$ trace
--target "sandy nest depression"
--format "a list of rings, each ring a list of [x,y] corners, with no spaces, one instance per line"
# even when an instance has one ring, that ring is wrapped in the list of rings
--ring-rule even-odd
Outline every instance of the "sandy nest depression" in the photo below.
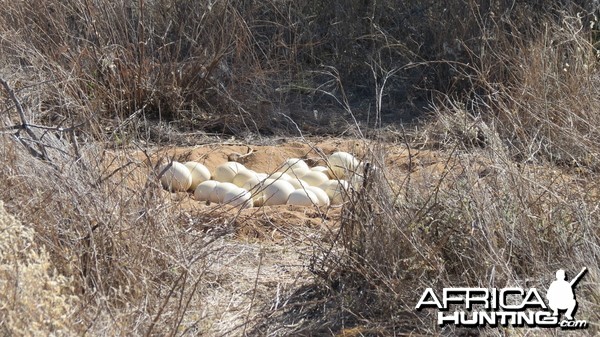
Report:
[[[202,302],[211,304],[202,308],[197,314],[201,326],[189,331],[208,332],[215,335],[228,334],[240,335],[259,319],[265,319],[285,305],[287,296],[309,281],[311,277],[308,267],[315,254],[314,246],[331,247],[340,223],[341,205],[324,209],[285,205],[264,207],[241,210],[235,208],[211,205],[194,200],[193,193],[173,193],[160,189],[157,183],[157,192],[164,202],[181,210],[177,222],[198,232],[225,231],[226,235],[221,235],[214,249],[215,253],[209,257],[208,273],[213,279],[213,286],[202,292]],[[334,139],[317,139],[313,140],[280,140],[271,145],[248,145],[240,143],[216,143],[185,147],[156,148],[123,153],[115,153],[111,166],[117,167],[127,160],[135,160],[138,165],[128,182],[132,187],[156,178],[157,166],[169,160],[201,162],[213,172],[218,165],[234,158],[251,170],[268,173],[274,172],[287,158],[303,158],[310,166],[323,165],[325,157],[336,151],[347,151],[362,159],[374,146],[362,140]],[[410,149],[403,145],[385,144],[377,148],[385,153],[385,175],[392,188],[402,186],[409,175],[412,185],[432,186],[438,183],[443,175],[450,174],[457,176],[464,173],[465,169],[460,157],[428,150]],[[483,177],[494,171],[494,163],[480,156],[473,156],[466,159]],[[252,155],[242,156],[251,151]]]

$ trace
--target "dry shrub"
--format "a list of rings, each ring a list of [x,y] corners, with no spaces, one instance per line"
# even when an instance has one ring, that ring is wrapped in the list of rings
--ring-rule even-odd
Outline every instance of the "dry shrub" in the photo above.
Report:
[[[592,34],[579,17],[564,15],[558,24],[552,18],[521,33],[507,21],[508,36],[498,35],[493,45],[505,47],[497,50],[486,44],[485,53],[473,53],[473,64],[449,63],[456,72],[470,83],[469,95],[442,96],[432,106],[434,116],[426,127],[422,146],[439,150],[435,165],[420,167],[410,159],[411,144],[406,144],[409,155],[408,172],[398,175],[397,168],[386,167],[387,144],[374,144],[366,158],[376,167],[362,187],[355,190],[344,208],[339,239],[332,247],[321,245],[312,267],[319,281],[318,291],[296,306],[304,305],[303,310],[290,310],[297,318],[293,323],[306,319],[292,332],[307,334],[335,331],[341,334],[358,327],[359,333],[382,335],[403,333],[456,334],[452,327],[443,330],[435,325],[435,314],[415,312],[414,307],[425,288],[462,287],[466,286],[492,288],[516,287],[546,289],[557,269],[565,268],[572,277],[584,266],[591,271],[577,289],[579,305],[578,320],[598,321],[598,257],[600,253],[599,218],[596,210],[600,197],[598,179],[598,112],[600,105],[597,51],[592,44]],[[510,328],[480,331],[490,335],[510,334]],[[592,324],[583,334],[597,334],[597,326]],[[539,335],[553,335],[554,331],[543,331]]]
[[[216,239],[227,233],[226,225],[231,217],[192,215],[183,211],[177,200],[172,200],[159,184],[154,168],[146,165],[143,158],[134,158],[121,151],[109,151],[98,145],[88,144],[80,148],[81,157],[75,157],[70,143],[64,142],[61,149],[67,155],[52,162],[44,161],[31,156],[13,136],[3,135],[0,141],[0,157],[5,164],[0,169],[0,180],[3,186],[0,199],[7,201],[8,209],[36,232],[35,241],[45,247],[43,268],[54,269],[59,281],[63,275],[71,280],[72,294],[78,297],[77,314],[67,319],[78,323],[76,333],[87,332],[104,335],[165,335],[192,329],[200,329],[198,324],[204,317],[203,328],[209,330],[213,322],[202,313],[204,303],[198,300],[206,281],[206,269],[215,253],[213,244]],[[210,234],[203,233],[205,226],[224,227],[222,231],[215,230]],[[47,322],[49,327],[62,322],[59,317],[56,323]],[[52,131],[47,137],[56,138]]]
[[[75,334],[77,325],[74,318],[75,311],[77,304],[77,298],[74,294],[73,279],[60,275],[54,267],[50,258],[44,247],[35,242],[35,230],[22,224],[4,210],[3,202],[0,202],[0,304],[0,317],[0,329],[3,335],[18,336],[46,335],[61,336],[70,336]]]
[[[46,81],[58,84],[60,90],[50,91],[43,103],[46,117],[53,121],[77,119],[88,122],[87,126],[98,135],[106,132],[105,127],[112,131],[115,126],[106,123],[122,123],[132,116],[140,121],[155,120],[176,123],[182,129],[191,129],[199,125],[206,130],[222,130],[229,119],[234,123],[239,113],[236,94],[242,93],[235,86],[255,64],[248,46],[251,42],[246,25],[233,3],[218,1],[213,4],[201,2],[189,3],[178,1],[140,1],[130,2],[98,1],[26,1],[3,5],[5,9],[0,17],[2,52],[9,62],[26,70],[47,73]],[[129,128],[126,132],[133,133],[138,130]],[[71,100],[78,104],[63,104]]]
[[[499,42],[500,48],[486,47],[486,53],[474,65],[455,65],[473,85],[468,99],[442,97],[434,106],[431,137],[441,143],[458,141],[468,147],[478,146],[483,147],[494,139],[486,139],[486,133],[495,132],[506,145],[514,159],[524,162],[549,162],[561,165],[585,167],[594,171],[598,169],[598,148],[599,136],[597,131],[600,120],[596,112],[600,107],[600,98],[596,89],[600,84],[598,62],[600,55],[593,42],[596,21],[586,22],[581,14],[571,16],[563,12],[559,24],[547,19],[547,25],[533,26],[524,32],[512,34]]]
[[[443,330],[435,325],[436,312],[417,312],[413,309],[425,289],[430,287],[440,291],[445,287],[477,287],[492,288],[515,287],[547,289],[557,269],[566,269],[571,278],[584,266],[590,271],[576,291],[579,304],[578,319],[594,322],[598,320],[598,278],[600,274],[596,261],[600,255],[599,216],[594,210],[598,204],[600,187],[577,175],[546,166],[519,166],[502,152],[490,149],[474,150],[470,153],[451,151],[439,156],[434,166],[422,167],[415,163],[415,171],[400,175],[385,166],[385,145],[374,145],[375,150],[368,157],[378,168],[364,186],[354,191],[348,204],[344,206],[339,239],[334,248],[318,243],[319,250],[312,266],[318,281],[317,293],[298,301],[289,313],[287,324],[303,322],[292,333],[312,334],[333,331],[341,333],[355,329],[365,334],[382,335],[409,333],[441,334]],[[487,329],[486,334],[499,335],[508,330]],[[593,324],[585,334],[597,334],[597,328]],[[459,333],[451,328],[444,333]]]
[[[563,10],[572,13],[581,12],[584,25],[589,25],[597,6],[587,1],[573,1],[565,4],[548,1],[483,1],[466,0],[450,2],[430,1],[383,1],[371,2],[351,1],[343,4],[317,0],[296,2],[289,10],[292,25],[284,32],[291,40],[284,40],[297,57],[289,60],[294,66],[278,91],[287,93],[280,97],[298,106],[290,109],[302,109],[302,104],[308,101],[310,109],[324,110],[324,114],[332,114],[337,104],[335,97],[347,99],[357,119],[364,123],[373,122],[373,105],[371,100],[377,93],[377,88],[388,72],[396,73],[387,80],[386,98],[381,108],[387,124],[410,120],[415,117],[421,117],[427,104],[438,93],[463,96],[481,88],[472,80],[478,69],[467,69],[459,64],[469,64],[476,68],[482,63],[492,71],[487,75],[495,77],[496,82],[502,82],[509,70],[494,62],[494,53],[513,52],[519,42],[533,40],[546,22],[561,22]],[[334,68],[338,76],[332,79],[329,67]],[[338,83],[343,83],[344,91],[340,90]]]
[[[592,10],[589,1],[576,1],[561,5],[548,2],[462,1],[447,3],[436,1],[394,1],[331,3],[322,0],[245,2],[241,1],[188,2],[180,1],[5,1],[0,18],[1,53],[6,62],[22,70],[46,74],[40,82],[48,92],[43,102],[41,116],[54,122],[85,123],[96,137],[112,131],[130,118],[140,122],[126,127],[118,142],[152,128],[157,121],[173,124],[179,128],[232,133],[273,131],[289,120],[281,114],[298,121],[337,127],[331,118],[308,118],[316,108],[322,116],[342,116],[331,94],[340,95],[338,84],[324,67],[334,67],[346,89],[347,99],[361,122],[372,122],[371,108],[365,100],[373,96],[378,82],[386,72],[396,71],[387,83],[388,95],[383,107],[387,123],[393,123],[421,113],[432,92],[463,94],[471,89],[472,81],[454,66],[452,62],[478,64],[477,59],[518,44],[506,44],[505,36],[534,27],[543,31],[541,24],[547,16],[556,17],[561,9],[575,9],[587,13]],[[589,24],[587,15],[582,22]]]
[[[549,26],[534,32],[540,37],[529,43],[522,42],[521,47],[526,48],[529,52],[515,55],[504,55],[498,52],[498,60],[509,60],[514,78],[509,82],[511,87],[503,88],[491,83],[498,95],[491,100],[487,99],[482,100],[491,106],[491,110],[497,114],[497,128],[501,137],[511,143],[517,157],[526,160],[533,160],[540,157],[556,163],[577,166],[586,166],[597,170],[600,158],[598,150],[600,117],[594,111],[600,110],[600,97],[597,92],[600,81],[598,62],[600,55],[592,43],[590,33],[581,17],[572,17],[565,14],[561,25]]]

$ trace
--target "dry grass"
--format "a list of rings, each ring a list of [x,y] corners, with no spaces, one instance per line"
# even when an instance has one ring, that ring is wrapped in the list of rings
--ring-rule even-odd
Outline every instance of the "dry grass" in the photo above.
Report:
[[[85,330],[95,334],[112,335],[130,331],[137,334],[163,334],[194,323],[182,321],[199,284],[204,281],[205,259],[210,254],[215,237],[204,235],[195,228],[194,223],[202,219],[192,219],[157,193],[160,189],[150,167],[144,170],[148,175],[139,179],[130,178],[133,168],[143,165],[132,160],[114,170],[102,171],[108,153],[96,149],[91,145],[81,149],[85,156],[76,160],[54,163],[62,165],[59,169],[32,157],[18,144],[4,136],[1,157],[6,164],[0,174],[5,185],[0,197],[11,202],[10,210],[24,222],[32,226],[39,242],[45,246],[57,273],[71,277],[74,291],[82,303],[73,321]],[[132,186],[123,185],[124,180],[133,182]]]
[[[564,268],[573,276],[584,266],[591,271],[578,289],[579,317],[591,323],[590,329],[573,334],[592,335],[598,334],[598,286],[600,271],[597,266],[600,245],[598,207],[600,189],[597,183],[599,144],[596,131],[600,125],[597,115],[600,105],[597,51],[580,18],[563,14],[562,21],[518,34],[513,33],[494,44],[505,48],[486,50],[486,57],[473,56],[476,64],[450,64],[470,82],[472,90],[463,99],[444,95],[432,106],[433,115],[423,132],[411,137],[420,140],[417,144],[406,143],[407,171],[399,175],[397,168],[389,166],[390,148],[388,144],[374,144],[366,157],[378,170],[363,173],[369,177],[363,187],[354,192],[343,213],[338,249],[323,248],[317,255],[316,274],[321,281],[317,294],[307,295],[303,316],[291,308],[284,320],[310,319],[312,323],[302,325],[292,332],[306,335],[338,331],[350,334],[380,335],[414,333],[441,335],[466,333],[457,329],[436,327],[430,313],[416,313],[413,308],[424,289],[467,286],[497,288],[513,286],[546,289],[557,269]],[[490,335],[554,335],[554,331],[483,329],[471,333]],[[438,156],[425,166],[414,156],[423,148],[438,148]],[[316,297],[326,303],[313,306]]]
[[[0,327],[4,335],[43,335],[51,333],[56,336],[72,336],[77,330],[74,321],[75,310],[77,301],[72,284],[72,279],[67,278],[57,272],[48,254],[43,247],[39,247],[35,241],[35,231],[25,226],[6,213],[0,201],[0,274],[2,278],[0,285],[1,316]]]
[[[128,3],[107,1],[62,1],[5,3],[0,22],[2,29],[2,51],[6,61],[20,73],[33,74],[43,77],[33,81],[36,90],[45,92],[39,108],[41,113],[37,118],[54,123],[85,123],[81,129],[92,133],[96,137],[107,134],[118,144],[150,132],[156,122],[175,124],[181,131],[199,128],[221,132],[236,130],[244,126],[244,117],[249,117],[237,100],[250,98],[234,86],[244,80],[250,72],[261,73],[260,65],[253,59],[253,52],[247,53],[251,39],[246,22],[240,17],[239,8],[226,2],[185,4],[180,2],[142,1]],[[26,79],[14,78],[29,84]]]
[[[455,65],[473,84],[473,90],[469,92],[468,98],[463,100],[441,99],[434,109],[439,118],[438,123],[455,137],[472,146],[485,146],[487,133],[495,131],[517,161],[529,163],[549,162],[563,166],[581,167],[590,170],[598,170],[598,147],[599,139],[596,127],[600,122],[596,113],[600,103],[596,89],[600,80],[598,76],[598,50],[594,43],[593,32],[586,30],[585,24],[594,26],[598,22],[585,23],[580,16],[571,16],[561,12],[561,23],[531,28],[520,35],[511,35],[500,43],[501,48],[494,49],[487,47],[486,58],[475,65]]]
[[[321,1],[213,2],[149,1],[119,2],[101,1],[4,1],[0,22],[0,78],[6,82],[0,127],[0,199],[18,220],[0,217],[0,330],[7,334],[104,335],[325,335],[456,334],[455,330],[435,327],[431,313],[412,310],[423,289],[465,285],[487,287],[519,286],[545,288],[559,267],[573,273],[585,265],[590,271],[578,288],[579,318],[590,321],[589,335],[599,333],[600,232],[598,170],[600,166],[598,35],[593,9],[583,0],[580,7],[550,7],[546,12],[526,2],[458,2],[445,10],[439,1],[357,3],[344,8]],[[259,247],[234,240],[230,236],[239,214],[218,209],[203,213],[186,211],[179,196],[162,191],[149,159],[131,155],[137,149],[143,154],[149,144],[172,141],[171,134],[195,129],[246,136],[248,131],[277,131],[282,124],[299,133],[311,117],[291,112],[334,107],[345,117],[327,119],[328,125],[364,136],[364,159],[370,162],[363,185],[352,191],[341,213],[339,231],[306,235],[302,255],[283,246]],[[367,136],[383,138],[379,130],[366,130],[364,126],[384,126],[384,115],[400,106],[414,106],[430,100],[432,116],[415,132],[401,134],[404,163],[397,168],[390,144],[366,141]],[[311,279],[271,279],[279,257],[310,267]],[[521,335],[530,330],[492,329],[478,331],[488,335]],[[436,157],[427,163],[417,158],[417,152],[435,149]],[[327,124],[315,114],[316,123]]]

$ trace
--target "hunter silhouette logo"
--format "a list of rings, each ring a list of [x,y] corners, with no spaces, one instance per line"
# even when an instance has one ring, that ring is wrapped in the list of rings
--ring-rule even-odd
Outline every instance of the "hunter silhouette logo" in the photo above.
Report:
[[[425,308],[438,308],[437,323],[441,326],[451,324],[462,327],[503,326],[524,327],[522,326],[547,328],[578,329],[587,328],[588,324],[586,320],[575,320],[574,316],[577,309],[577,301],[575,295],[575,288],[587,271],[587,268],[583,268],[580,273],[569,282],[566,278],[565,271],[561,269],[556,272],[556,279],[550,285],[546,294],[547,304],[543,299],[536,288],[523,289],[518,287],[496,288],[444,288],[439,297],[432,288],[426,288],[414,309],[421,310]],[[560,311],[565,311],[565,319],[561,320],[559,316]]]
[[[565,271],[561,269],[556,272],[556,280],[552,282],[547,292],[547,298],[549,307],[553,310],[553,316],[558,316],[560,310],[566,310],[565,318],[569,320],[573,320],[573,314],[577,307],[574,291],[574,287],[579,281],[583,275],[587,272],[587,268],[584,267],[578,275],[569,282],[566,281]]]

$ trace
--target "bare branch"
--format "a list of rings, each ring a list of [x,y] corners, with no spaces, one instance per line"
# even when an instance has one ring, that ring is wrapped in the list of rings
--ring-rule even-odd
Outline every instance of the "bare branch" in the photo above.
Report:
[[[19,133],[20,129],[15,135],[20,141],[23,145],[27,147],[33,155],[40,158],[45,160],[49,160],[44,144],[40,142],[39,138],[37,136],[31,129],[28,124],[23,108],[20,102],[12,89],[4,79],[0,78],[0,83],[4,88],[9,96],[9,97],[14,103],[21,122],[21,129],[25,130],[29,136],[37,145],[37,150],[20,138]]]

